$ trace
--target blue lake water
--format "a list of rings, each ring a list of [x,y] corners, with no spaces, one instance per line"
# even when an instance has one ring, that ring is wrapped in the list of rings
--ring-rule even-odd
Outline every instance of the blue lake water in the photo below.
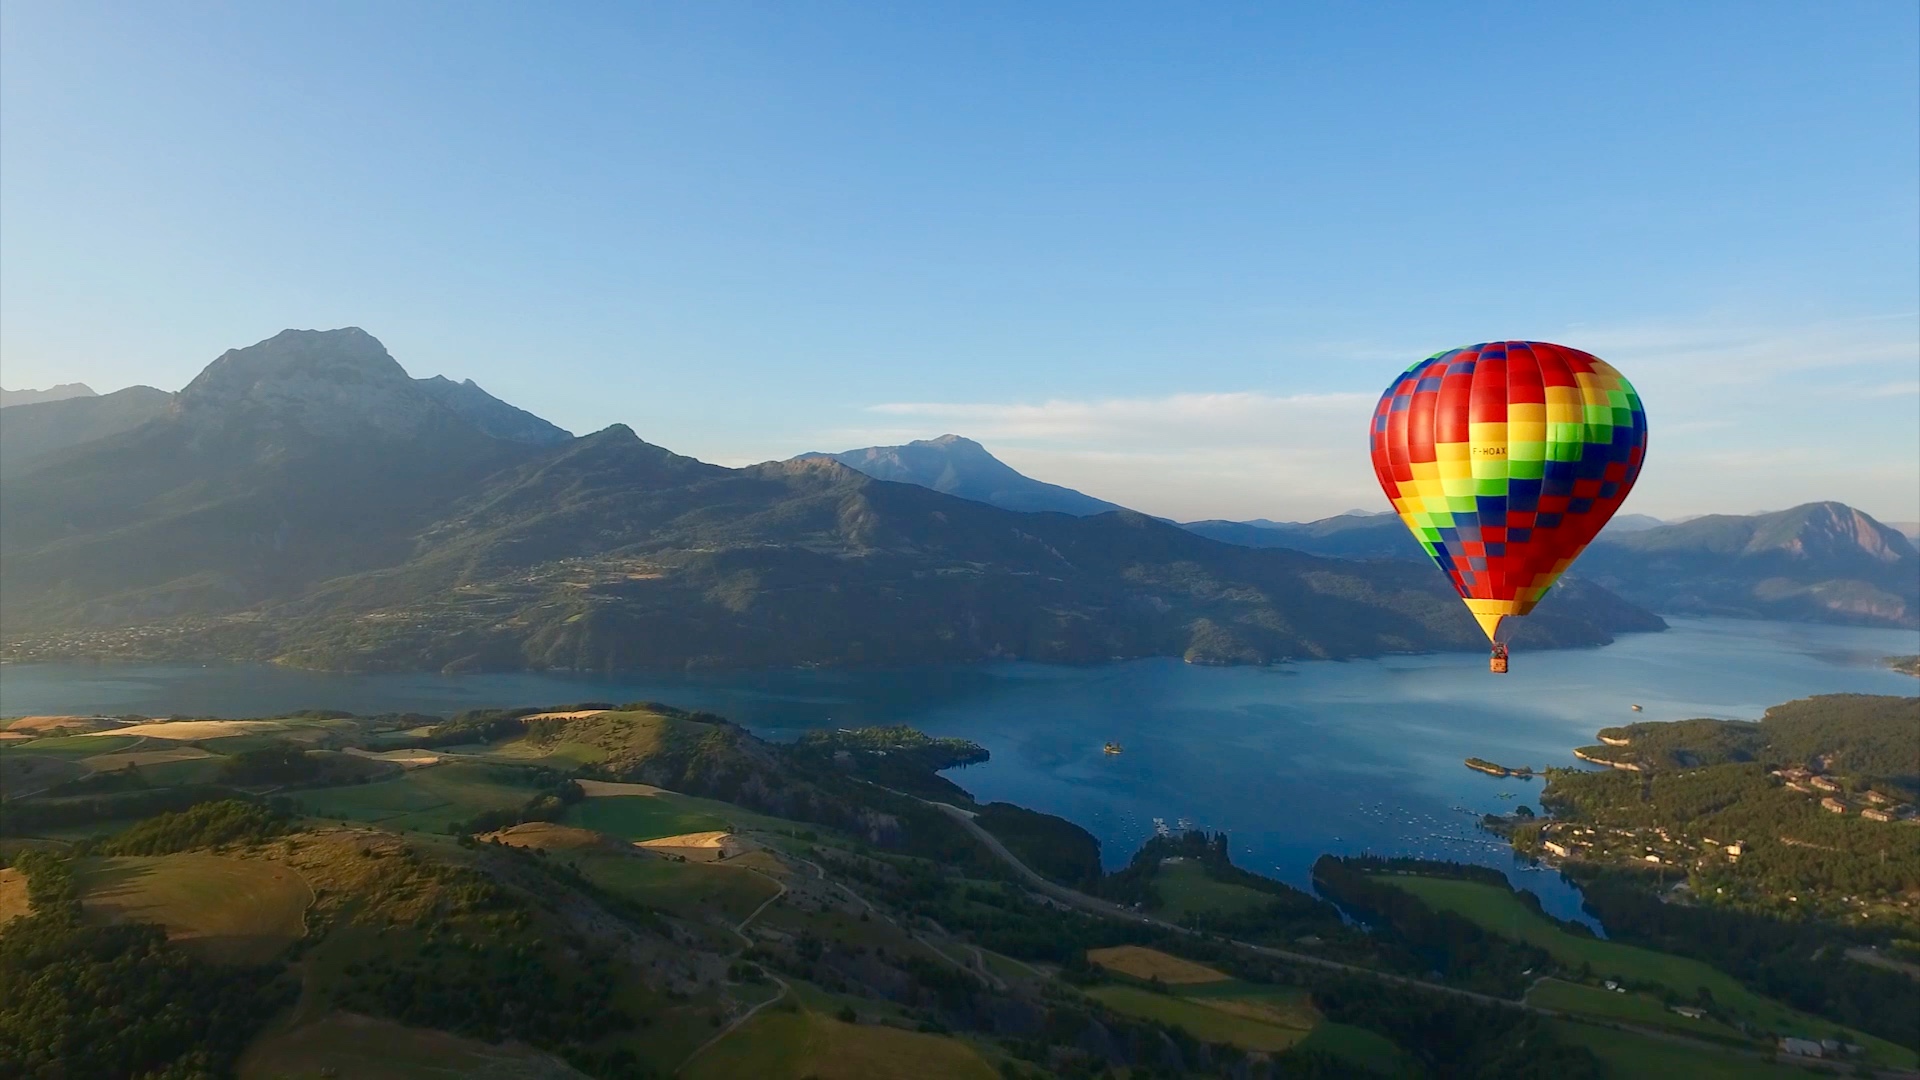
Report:
[[[982,800],[1005,800],[1070,818],[1100,838],[1108,866],[1123,865],[1160,819],[1229,832],[1236,863],[1304,887],[1312,861],[1322,852],[1401,854],[1471,861],[1499,867],[1561,917],[1579,917],[1577,894],[1553,873],[1523,871],[1502,842],[1476,829],[1478,814],[1537,804],[1541,781],[1491,778],[1462,766],[1469,755],[1511,765],[1575,765],[1571,752],[1605,725],[1692,717],[1757,718],[1770,705],[1821,692],[1915,694],[1920,682],[1880,666],[1882,656],[1920,653],[1920,633],[1733,620],[1675,619],[1666,633],[1629,635],[1603,648],[1521,653],[1505,678],[1489,675],[1482,655],[1457,653],[1249,668],[1196,667],[1163,658],[1084,668],[1017,663],[867,671],[783,671],[682,676],[324,674],[258,666],[12,665],[0,668],[0,714],[127,712],[243,717],[303,708],[448,713],[472,707],[557,704],[585,700],[656,700],[723,713],[770,739],[790,739],[811,728],[896,723],[977,741],[992,751],[992,761],[948,774]],[[1107,740],[1125,746],[1120,756],[1102,753]]]

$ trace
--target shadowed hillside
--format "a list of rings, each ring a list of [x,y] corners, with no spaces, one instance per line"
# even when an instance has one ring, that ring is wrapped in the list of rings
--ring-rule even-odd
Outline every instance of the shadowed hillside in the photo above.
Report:
[[[596,670],[809,664],[890,664],[1017,658],[1081,663],[1155,654],[1221,664],[1479,647],[1478,633],[1441,579],[1416,564],[1356,564],[1221,544],[1137,513],[1019,513],[914,485],[880,481],[822,456],[727,470],[650,445],[620,424],[578,440],[463,383],[412,379],[370,334],[349,330],[288,332],[216,360],[163,415],[135,429],[51,455],[0,488],[8,654],[17,659],[79,656],[268,659],[334,669],[549,668]],[[1524,647],[1602,644],[1618,631],[1660,629],[1648,613],[1589,588],[1584,599],[1549,601],[1518,642]]]

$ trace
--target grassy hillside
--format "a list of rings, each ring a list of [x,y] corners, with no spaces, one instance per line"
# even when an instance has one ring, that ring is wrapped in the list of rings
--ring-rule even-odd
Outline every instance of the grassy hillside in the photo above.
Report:
[[[806,1010],[777,1008],[766,1011],[692,1061],[682,1074],[695,1080],[726,1080],[747,1076],[781,1080],[991,1080],[1000,1075],[973,1048],[958,1040],[881,1026],[853,1024]]]
[[[305,934],[304,915],[314,899],[312,888],[298,871],[256,860],[186,853],[145,857],[136,856],[83,860],[76,870],[83,910],[92,919],[156,924],[164,927],[169,938],[212,960],[242,965],[267,963]]]

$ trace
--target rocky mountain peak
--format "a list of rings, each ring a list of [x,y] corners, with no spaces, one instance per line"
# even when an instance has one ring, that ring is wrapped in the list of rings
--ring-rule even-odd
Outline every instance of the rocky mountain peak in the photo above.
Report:
[[[314,429],[369,428],[394,436],[419,432],[438,409],[432,398],[421,390],[376,338],[356,326],[324,331],[288,329],[257,344],[223,353],[179,394],[179,405],[185,413],[261,412]]]
[[[556,426],[536,415],[514,406],[488,393],[471,379],[456,382],[443,375],[415,381],[423,391],[441,405],[461,416],[492,437],[538,446],[558,445],[572,439],[572,433]]]
[[[1920,555],[1904,535],[1857,509],[1841,503],[1829,501],[1804,505],[1771,517],[1758,528],[1748,546],[1748,552],[1777,551],[1799,558],[1845,557],[1866,558],[1879,563],[1894,563]]]

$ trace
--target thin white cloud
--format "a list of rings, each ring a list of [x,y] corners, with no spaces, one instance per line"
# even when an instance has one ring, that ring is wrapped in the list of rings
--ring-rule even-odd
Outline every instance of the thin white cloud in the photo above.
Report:
[[[867,411],[891,417],[912,417],[935,425],[946,424],[977,438],[1086,441],[1091,447],[1208,444],[1270,438],[1276,425],[1347,423],[1360,433],[1377,395],[1356,393],[1277,395],[1255,392],[1183,393],[1162,397],[1090,400],[1054,400],[1041,403],[885,403],[867,407]]]
[[[1920,395],[1920,380],[1908,380],[1887,383],[1876,386],[1863,388],[1859,392],[1860,396],[1874,398]]]
[[[1665,324],[1572,327],[1540,336],[1576,344],[1606,358],[1628,374],[1648,404],[1655,429],[1653,455],[1632,509],[1663,515],[1750,511],[1752,507],[1836,498],[1900,520],[1920,516],[1920,428],[1898,399],[1920,392],[1920,314],[1900,314],[1794,326],[1758,326],[1720,317]],[[1308,518],[1382,504],[1368,461],[1366,426],[1378,389],[1358,386],[1337,392],[1290,394],[1264,390],[1171,393],[1163,396],[987,402],[886,402],[860,409],[876,422],[819,434],[819,444],[834,448],[899,443],[949,432],[976,438],[1020,471],[1153,513],[1179,518]],[[1383,382],[1402,365],[1348,362],[1342,368]],[[1391,351],[1351,341],[1329,351],[1346,359]]]

